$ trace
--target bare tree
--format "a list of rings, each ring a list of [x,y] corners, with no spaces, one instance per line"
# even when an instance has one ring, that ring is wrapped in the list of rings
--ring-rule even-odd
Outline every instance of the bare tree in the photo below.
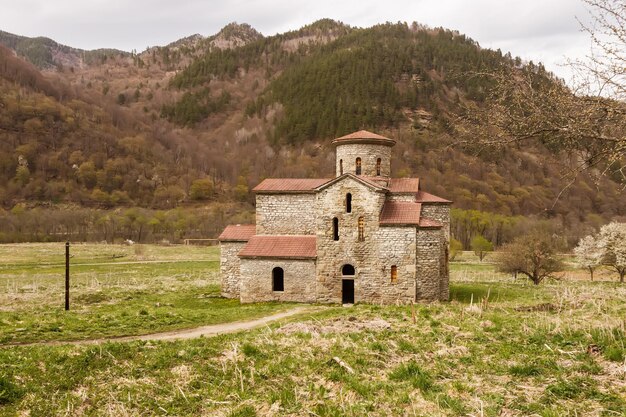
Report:
[[[513,273],[516,274],[520,273],[528,277],[536,286],[546,278],[552,276],[554,272],[560,271],[563,267],[562,263],[556,256],[556,245],[553,238],[545,233],[534,232],[529,234],[518,237],[511,243],[504,246],[496,258],[497,269],[501,272]]]
[[[622,0],[584,0],[590,7],[594,25],[582,27],[591,35],[593,47],[587,59],[570,63],[578,75],[578,82],[573,90],[539,65],[516,66],[513,62],[502,66],[498,71],[474,75],[487,78],[492,87],[484,104],[466,103],[464,112],[461,116],[458,131],[463,144],[475,147],[479,151],[493,147],[540,145],[555,153],[570,157],[564,167],[566,175],[573,180],[578,173],[585,170],[593,174],[604,174],[626,183],[626,105],[623,101],[626,97],[626,3]]]
[[[626,3],[622,0],[583,0],[589,7],[591,22],[586,24],[579,20],[582,29],[590,36],[592,45],[586,59],[580,59],[569,63],[576,70],[577,78],[577,86],[580,92],[586,95],[597,95],[610,97],[622,101],[626,100]]]

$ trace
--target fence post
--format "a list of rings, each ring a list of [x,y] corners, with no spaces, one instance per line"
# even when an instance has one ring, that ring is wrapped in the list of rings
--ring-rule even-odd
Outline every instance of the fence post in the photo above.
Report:
[[[70,243],[68,240],[65,245],[65,267],[66,265],[65,272],[65,310],[69,312],[70,306],[70,270],[69,272],[70,264]]]

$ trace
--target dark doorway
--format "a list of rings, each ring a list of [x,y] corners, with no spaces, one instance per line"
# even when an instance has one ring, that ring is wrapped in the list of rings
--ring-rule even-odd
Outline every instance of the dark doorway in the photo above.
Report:
[[[342,304],[354,304],[354,280],[352,279],[343,279],[342,282]]]

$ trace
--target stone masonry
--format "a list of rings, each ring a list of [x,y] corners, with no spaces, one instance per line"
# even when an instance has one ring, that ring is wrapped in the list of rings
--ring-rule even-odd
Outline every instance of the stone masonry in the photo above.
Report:
[[[391,148],[396,141],[365,131],[361,131],[333,140],[336,150],[336,177],[331,179],[266,179],[256,187],[256,225],[228,226],[220,236],[222,252],[220,269],[223,297],[239,298],[241,302],[288,301],[331,303],[358,302],[381,304],[409,303],[417,301],[447,300],[449,296],[448,259],[450,201],[421,191],[419,179],[392,179],[390,170]],[[357,157],[360,161],[360,174],[357,173]]]

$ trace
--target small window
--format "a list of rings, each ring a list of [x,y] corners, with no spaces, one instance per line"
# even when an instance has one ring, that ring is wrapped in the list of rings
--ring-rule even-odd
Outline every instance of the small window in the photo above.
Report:
[[[363,218],[362,216],[358,218],[358,241],[364,241],[364,216]]]
[[[391,283],[397,283],[397,267],[396,265],[392,265],[391,268]]]
[[[347,276],[354,276],[355,274],[355,270],[354,266],[349,264],[345,264],[342,268],[342,275]]]
[[[351,205],[352,201],[352,197],[351,193],[347,193],[346,196],[346,211],[347,213],[351,213],[352,209]]]
[[[337,217],[333,218],[333,240],[338,241],[339,239],[339,221]]]
[[[280,267],[275,267],[272,271],[272,290],[280,292],[284,291],[284,270]]]
[[[378,158],[376,162],[376,175],[379,176],[381,175],[381,158]]]
[[[356,167],[355,171],[356,175],[361,175],[361,158],[359,157],[357,158],[356,159]]]
[[[341,176],[343,173],[343,161],[344,160],[340,159],[339,164],[339,172]]]

